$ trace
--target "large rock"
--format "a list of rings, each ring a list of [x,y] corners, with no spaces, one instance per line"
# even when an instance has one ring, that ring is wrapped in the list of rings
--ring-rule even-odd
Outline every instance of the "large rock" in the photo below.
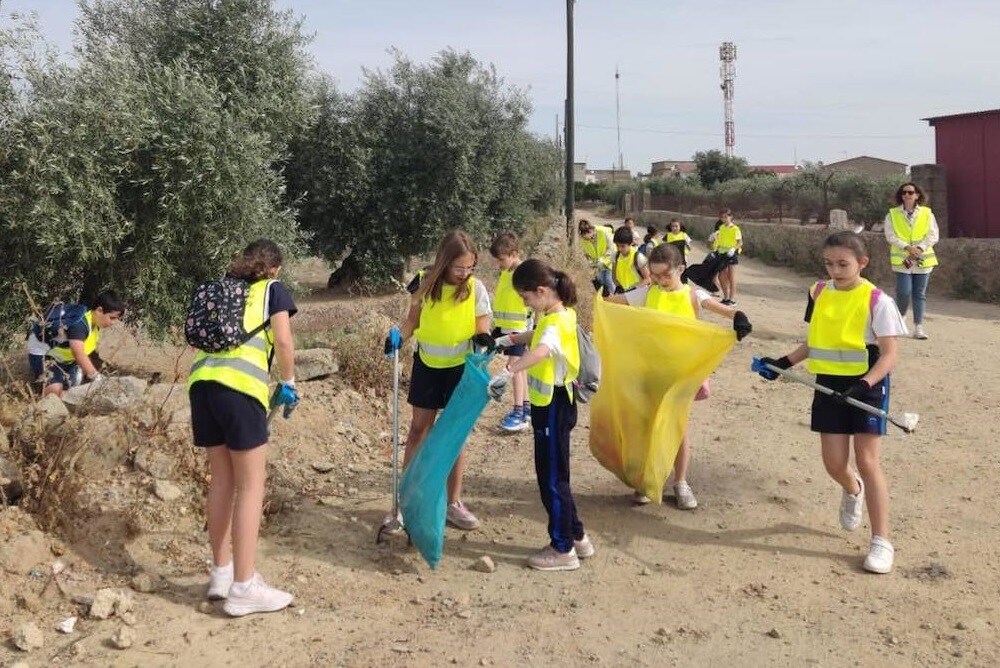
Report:
[[[164,418],[169,419],[174,413],[189,408],[189,398],[186,384],[180,383],[156,383],[149,386],[146,392],[145,402]]]
[[[137,407],[144,399],[147,385],[145,380],[130,376],[109,377],[98,383],[90,383],[68,390],[64,395],[65,401],[74,407],[75,412],[80,415],[106,415]]]
[[[339,366],[331,349],[325,348],[295,351],[295,376],[296,380],[304,381],[321,378],[335,374],[339,371]]]
[[[41,417],[43,422],[46,427],[53,427],[59,424],[69,417],[69,411],[65,403],[58,397],[53,394],[50,394],[41,399],[34,405],[34,409]]]
[[[21,573],[27,574],[33,567],[46,562],[51,558],[51,551],[44,533],[36,529],[14,533],[0,538],[0,572]]]
[[[14,505],[20,498],[23,494],[23,484],[20,471],[12,459],[0,451],[0,508],[6,505]]]
[[[134,464],[136,468],[156,479],[167,479],[171,477],[176,465],[176,460],[162,450],[162,444],[151,444],[147,443],[139,447],[135,454]]]

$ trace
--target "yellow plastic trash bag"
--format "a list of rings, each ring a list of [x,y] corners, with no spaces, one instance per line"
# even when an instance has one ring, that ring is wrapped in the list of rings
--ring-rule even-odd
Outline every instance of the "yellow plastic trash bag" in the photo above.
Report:
[[[695,395],[701,385],[722,361],[735,342],[735,332],[709,323],[679,317],[650,309],[616,304],[596,299],[594,309],[594,341],[603,362],[600,388],[590,404],[590,448],[597,461],[629,486],[657,502],[661,502],[663,489],[684,435]]]

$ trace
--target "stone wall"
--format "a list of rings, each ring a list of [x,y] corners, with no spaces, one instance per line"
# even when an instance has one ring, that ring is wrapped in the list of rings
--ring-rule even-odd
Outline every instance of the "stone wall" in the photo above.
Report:
[[[934,248],[940,262],[929,284],[929,293],[984,302],[1000,303],[1000,239],[942,238]],[[767,263],[791,268],[809,275],[822,276],[821,245],[828,233],[826,226],[758,223],[738,221],[744,237],[744,254]],[[882,233],[863,232],[862,236],[869,250],[871,260],[864,276],[893,295],[895,281],[890,267],[888,246]],[[637,215],[637,224],[653,223],[664,230],[672,217],[681,219],[691,237],[704,241],[713,229],[716,218],[663,211],[645,211]]]

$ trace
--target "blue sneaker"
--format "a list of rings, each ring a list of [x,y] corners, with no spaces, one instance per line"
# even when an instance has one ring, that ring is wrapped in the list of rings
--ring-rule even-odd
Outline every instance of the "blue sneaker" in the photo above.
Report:
[[[514,408],[505,416],[501,422],[501,428],[509,432],[518,432],[523,430],[529,426],[530,422],[525,422],[522,410],[519,408]]]

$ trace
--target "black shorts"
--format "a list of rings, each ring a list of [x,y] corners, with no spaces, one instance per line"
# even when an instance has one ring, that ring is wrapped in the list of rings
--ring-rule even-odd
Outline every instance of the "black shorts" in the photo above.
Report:
[[[812,404],[811,430],[815,432],[834,434],[863,434],[886,435],[886,419],[870,414],[816,390]],[[888,410],[890,381],[887,375],[882,381],[876,384],[862,400],[866,403],[882,410]],[[844,391],[860,378],[860,376],[833,376],[821,374],[817,376],[817,383],[836,391]]]
[[[444,408],[461,379],[464,369],[464,364],[453,367],[441,369],[430,367],[423,363],[418,352],[413,354],[413,363],[407,401],[412,407],[439,410]]]
[[[248,395],[213,381],[199,381],[192,385],[189,394],[193,435],[195,447],[207,447],[225,445],[231,450],[250,450],[268,442],[268,426],[266,412],[260,402]]]

